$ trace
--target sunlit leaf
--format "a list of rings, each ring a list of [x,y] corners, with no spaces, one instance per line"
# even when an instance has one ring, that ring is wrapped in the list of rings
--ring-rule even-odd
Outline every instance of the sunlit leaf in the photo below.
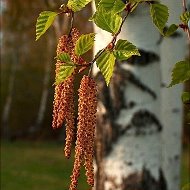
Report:
[[[67,63],[71,63],[72,61],[70,55],[67,53],[64,52],[60,54],[55,57],[62,62]]]
[[[175,65],[172,71],[172,80],[169,86],[170,87],[177,84],[182,83],[188,80],[190,80],[190,62],[189,60],[187,61],[181,61],[175,64]]]
[[[77,41],[76,43],[75,50],[75,54],[77,55],[81,55],[85,53],[93,47],[94,43],[95,35],[94,33],[89,33],[91,34],[81,35],[80,37]]]
[[[134,45],[126,40],[121,40],[122,39],[118,40],[118,41],[114,50],[114,54],[117,59],[122,60],[126,60],[131,57],[131,56],[136,55],[140,56],[140,54],[138,50],[135,45]]]
[[[112,52],[106,51],[105,52],[104,51],[98,59],[97,59],[96,63],[97,65],[104,77],[107,85],[109,85],[109,83],[113,73],[115,63],[115,59],[116,59]]]
[[[101,6],[107,11],[112,11],[112,13],[117,13],[121,12],[125,9],[126,5],[120,0],[102,0],[99,2],[99,6]]]
[[[93,0],[69,0],[67,5],[68,7],[69,8],[75,12],[79,11],[83,8],[89,3]]]
[[[41,12],[37,20],[36,27],[36,40],[38,40],[47,30],[52,24],[55,19],[55,18],[58,14],[59,13],[48,11],[44,11],[42,12]]]
[[[76,67],[75,65],[71,64],[64,64],[60,66],[59,72],[56,77],[56,81],[55,84],[57,85],[61,83],[65,80],[70,76],[71,76]]]
[[[188,24],[188,22],[190,19],[190,12],[187,12],[183,13],[180,17],[180,19],[183,23]]]
[[[148,2],[159,2],[161,0],[129,0],[129,2],[133,3],[137,2],[135,3]]]
[[[151,4],[150,7],[150,12],[152,19],[153,22],[158,29],[159,29],[160,33],[164,35],[163,32],[163,30],[168,20],[169,15],[168,8],[166,5],[160,4]]]
[[[102,29],[114,34],[115,33],[117,33],[119,29],[122,22],[122,17],[116,14],[113,14],[110,10],[109,12],[104,9],[104,8],[100,6],[97,10],[93,17],[92,16],[92,20],[96,23],[95,24]]]

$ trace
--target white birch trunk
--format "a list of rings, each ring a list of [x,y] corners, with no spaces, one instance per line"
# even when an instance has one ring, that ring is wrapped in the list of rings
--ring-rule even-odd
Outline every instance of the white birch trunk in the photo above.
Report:
[[[170,38],[165,38],[162,43],[161,48],[161,55],[162,85],[161,96],[162,104],[161,108],[162,118],[162,122],[164,126],[162,147],[163,151],[163,167],[168,184],[168,190],[180,190],[180,161],[181,147],[181,143],[183,116],[183,107],[181,99],[182,89],[183,91],[183,85],[177,85],[170,88],[166,88],[169,84],[171,80],[171,72],[174,66],[174,64],[185,59],[185,55],[187,49],[187,45],[185,45],[184,34],[181,29],[178,36]],[[165,0],[165,4],[169,7],[170,11],[170,15],[169,24],[176,23],[180,23],[179,16],[183,11],[182,2],[177,0],[169,1],[171,0]]]
[[[160,123],[160,75],[159,52],[159,47],[158,43],[160,36],[151,21],[148,10],[146,5],[141,5],[134,15],[128,18],[119,38],[128,40],[136,45],[141,51],[142,56],[137,64],[133,63],[133,64],[122,63],[118,65],[111,84],[108,90],[111,98],[115,103],[111,102],[109,103],[117,105],[121,99],[116,100],[116,93],[121,93],[117,95],[119,96],[123,94],[124,98],[121,107],[117,112],[113,122],[107,126],[105,121],[100,124],[104,123],[104,138],[109,135],[105,134],[112,129],[112,135],[115,129],[117,132],[115,142],[108,142],[111,143],[110,151],[103,156],[103,170],[105,181],[101,188],[107,190],[113,189],[116,190],[128,189],[130,190],[143,188],[147,190],[161,189],[162,184],[165,189],[165,183],[161,169],[161,139],[162,127]],[[95,52],[96,52],[106,46],[111,39],[109,34],[95,27],[95,33],[97,33]],[[108,116],[107,120],[112,119],[108,113],[110,111],[104,102],[100,98],[99,105],[99,120],[102,120],[102,115]],[[105,145],[104,150],[106,152],[107,147]],[[95,69],[95,74],[97,74],[97,69]],[[128,79],[125,75],[129,75]],[[96,189],[99,189],[98,184]]]
[[[97,68],[93,68],[96,76],[100,90],[98,109],[97,141],[96,146],[96,162],[97,166],[96,181],[96,190],[159,190],[179,190],[178,185],[174,188],[175,184],[179,183],[179,159],[173,164],[178,164],[177,169],[168,169],[169,165],[168,158],[172,143],[177,146],[176,150],[170,153],[174,156],[180,155],[181,121],[181,111],[177,115],[177,119],[175,113],[164,116],[164,109],[177,108],[181,110],[181,105],[180,98],[181,87],[174,88],[168,92],[165,88],[165,94],[169,93],[164,99],[162,89],[162,103],[161,100],[161,64],[164,71],[162,71],[163,78],[171,75],[171,70],[166,69],[170,67],[163,58],[163,53],[172,55],[171,64],[176,62],[174,57],[183,57],[181,52],[185,50],[179,50],[179,55],[168,48],[163,49],[162,44],[162,53],[160,53],[160,36],[151,21],[147,5],[142,5],[133,15],[128,18],[119,38],[128,40],[136,45],[141,51],[141,58],[135,58],[128,60],[134,64],[120,63],[116,65],[116,71],[113,76],[110,86],[106,88]],[[110,34],[101,30],[95,26],[94,28],[97,35],[95,49],[95,53],[106,46],[111,39]],[[180,44],[177,49],[183,49],[182,39],[179,37]],[[177,129],[170,129],[176,121]],[[169,101],[171,91],[175,94]],[[172,6],[176,6],[176,2],[171,1]],[[169,134],[174,134],[170,142]],[[161,108],[161,104],[165,104],[165,108]],[[179,103],[175,103],[177,97]],[[172,42],[173,38],[168,40]],[[162,144],[162,138],[165,139]],[[168,125],[168,119],[170,120]]]

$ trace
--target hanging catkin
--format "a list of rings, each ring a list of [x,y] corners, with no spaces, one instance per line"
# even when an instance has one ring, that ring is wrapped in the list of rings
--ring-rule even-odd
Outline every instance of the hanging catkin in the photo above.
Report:
[[[74,73],[67,79],[63,82],[57,85],[56,84],[55,90],[54,101],[53,114],[53,118],[52,127],[54,128],[58,128],[62,126],[64,121],[66,122],[66,138],[65,151],[65,155],[68,159],[70,157],[71,151],[72,142],[74,137],[74,128],[75,122],[74,111],[75,113],[74,104],[74,80],[75,70]],[[69,54],[73,62],[77,63],[79,58],[75,55],[74,50],[75,44],[79,37],[79,33],[77,29],[73,28],[71,33],[68,37],[68,35],[63,35],[59,40],[57,48],[57,56],[61,53],[65,52]],[[59,73],[60,67],[64,63],[58,60],[57,59],[56,68],[56,77]]]
[[[93,155],[94,137],[96,120],[97,102],[97,90],[95,81],[91,78],[87,76],[83,76],[79,90],[79,100],[78,117],[78,121],[77,138],[75,150],[75,159],[73,171],[71,178],[71,181],[70,190],[76,190],[76,187],[78,183],[78,179],[80,174],[80,169],[83,161],[84,159],[84,163],[86,171],[87,181],[89,185],[93,186],[94,184],[94,178],[93,159]]]

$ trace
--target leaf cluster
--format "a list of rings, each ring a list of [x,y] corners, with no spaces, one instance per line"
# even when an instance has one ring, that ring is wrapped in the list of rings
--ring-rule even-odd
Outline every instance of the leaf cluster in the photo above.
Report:
[[[187,28],[190,18],[190,12],[187,11],[180,15],[180,19],[183,24],[172,24],[169,26],[167,26],[169,15],[169,10],[167,6],[159,2],[159,0],[129,0],[125,3],[121,0],[95,0],[96,11],[89,20],[94,22],[97,26],[111,34],[113,36],[113,40],[104,49],[97,53],[94,59],[89,64],[89,66],[95,62],[102,73],[108,86],[114,69],[115,60],[126,60],[134,55],[140,56],[139,52],[135,45],[126,40],[121,39],[117,40],[117,37],[121,30],[122,25],[129,14],[135,10],[140,3],[145,3],[149,5],[150,9],[150,15],[153,23],[162,35],[167,37],[172,35],[179,27],[183,28]],[[36,40],[38,40],[47,30],[52,24],[56,17],[57,16],[63,13],[68,13],[71,17],[71,14],[82,10],[86,5],[93,0],[69,0],[67,5],[61,6],[65,8],[60,10],[62,11],[60,12],[45,11],[41,12],[37,20],[36,27]],[[174,68],[172,72],[172,80],[169,86],[170,87],[179,83],[189,80],[190,76],[189,65],[190,65],[189,61],[181,61],[175,64]],[[61,61],[65,63],[60,70],[60,75],[56,81],[56,85],[64,80],[71,75],[74,70],[78,65],[72,61],[68,54],[64,53],[56,57]],[[77,56],[81,56],[93,47],[95,38],[95,34],[93,33],[81,35],[75,46],[75,53]],[[123,14],[127,14],[126,15],[124,20]]]

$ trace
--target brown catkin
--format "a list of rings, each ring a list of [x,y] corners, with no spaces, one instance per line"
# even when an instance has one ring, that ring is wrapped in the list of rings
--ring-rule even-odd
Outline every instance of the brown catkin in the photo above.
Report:
[[[80,86],[79,91],[78,121],[77,138],[75,150],[75,159],[73,172],[71,177],[71,181],[70,190],[75,190],[78,183],[78,179],[80,174],[80,169],[82,165],[83,157],[85,163],[84,163],[86,171],[87,181],[89,185],[94,186],[94,178],[93,157],[94,138],[96,121],[97,101],[97,89],[95,81],[91,78],[87,76],[83,76]]]
[[[66,138],[65,151],[65,155],[68,159],[70,157],[71,151],[72,142],[74,137],[74,128],[75,122],[74,111],[75,113],[74,104],[74,75],[76,71],[74,71],[74,73],[67,79],[63,82],[57,85],[56,84],[55,90],[54,101],[53,114],[53,118],[52,127],[54,128],[58,128],[62,126],[64,121],[66,121]],[[69,54],[72,59],[76,64],[79,58],[75,55],[74,50],[75,44],[79,37],[79,33],[77,29],[73,28],[70,36],[66,35],[63,35],[59,40],[57,48],[57,55],[58,55],[63,52],[65,52]],[[57,59],[56,68],[56,77],[58,74],[60,69],[60,65],[65,64]]]

